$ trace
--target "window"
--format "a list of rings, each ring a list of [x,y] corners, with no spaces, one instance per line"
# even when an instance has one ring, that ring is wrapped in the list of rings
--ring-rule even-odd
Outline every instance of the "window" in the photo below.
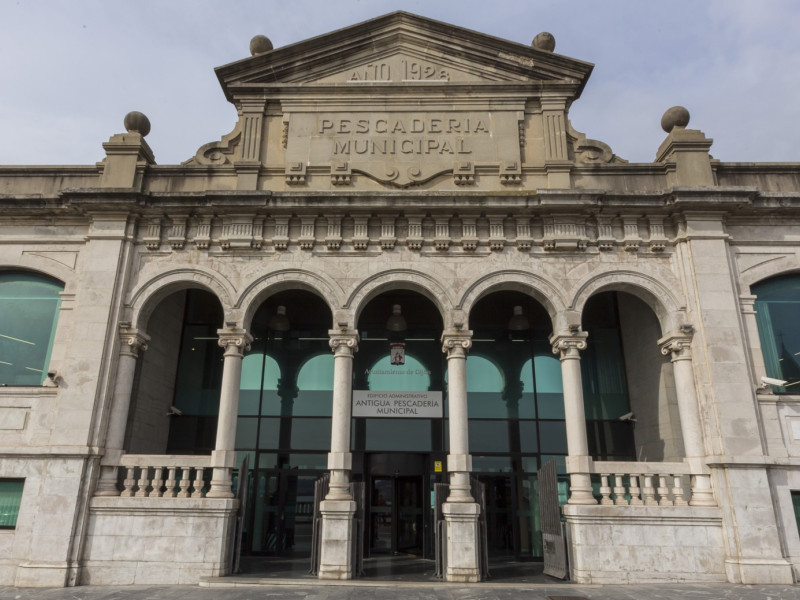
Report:
[[[13,386],[40,386],[44,381],[49,362],[60,303],[59,293],[63,290],[63,285],[51,279],[25,272],[1,272],[0,277],[0,385]]]
[[[773,391],[782,394],[800,394],[800,321],[796,318],[800,307],[800,276],[791,275],[772,279],[752,287],[752,291],[757,297],[755,304],[756,316],[764,361],[768,376],[789,382],[785,387],[774,386]]]
[[[24,483],[24,479],[0,479],[0,529],[15,529],[20,506]]]

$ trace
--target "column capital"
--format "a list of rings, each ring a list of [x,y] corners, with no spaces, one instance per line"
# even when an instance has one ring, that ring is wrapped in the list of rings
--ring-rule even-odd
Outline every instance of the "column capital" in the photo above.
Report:
[[[227,328],[217,330],[219,346],[225,349],[225,355],[230,356],[234,355],[243,356],[244,352],[249,351],[253,338],[246,330],[236,327],[225,327]]]
[[[441,339],[442,343],[442,352],[447,354],[448,358],[455,355],[465,356],[472,345],[472,330],[453,330],[451,331],[445,331],[442,335]]]
[[[691,360],[691,346],[693,334],[693,330],[687,328],[686,333],[681,333],[669,335],[661,338],[658,342],[662,354],[666,356],[670,355],[670,360],[674,362],[678,360]]]
[[[563,360],[568,357],[579,358],[579,352],[587,348],[587,342],[588,332],[577,331],[575,332],[569,332],[555,333],[550,336],[549,340],[551,344],[553,354],[559,355],[559,359]]]
[[[358,332],[354,330],[329,330],[329,345],[335,354],[340,354],[344,353],[351,355],[358,351],[358,346],[360,339]]]
[[[137,358],[140,350],[146,351],[150,340],[150,336],[139,330],[132,327],[130,323],[126,322],[119,323],[119,332],[121,344],[120,354],[130,356]]]

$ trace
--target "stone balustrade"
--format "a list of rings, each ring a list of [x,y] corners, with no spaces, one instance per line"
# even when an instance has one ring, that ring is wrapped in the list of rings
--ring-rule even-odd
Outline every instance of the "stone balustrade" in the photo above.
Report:
[[[684,462],[644,462],[592,461],[591,473],[594,482],[599,481],[600,505],[661,506],[688,506],[692,491],[688,485],[690,473],[690,465]]]
[[[125,497],[176,498],[202,498],[207,485],[203,476],[211,471],[210,456],[159,455],[147,455],[125,454],[119,462],[124,474],[123,488],[119,496]]]

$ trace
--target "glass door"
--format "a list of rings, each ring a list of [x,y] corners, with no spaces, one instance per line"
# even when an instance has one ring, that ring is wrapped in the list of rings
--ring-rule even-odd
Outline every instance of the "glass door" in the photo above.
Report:
[[[422,478],[417,476],[395,477],[396,535],[396,552],[421,555],[422,551],[423,509]]]
[[[391,553],[404,553],[421,555],[423,550],[423,493],[421,476],[382,476],[372,478],[370,499],[371,503],[369,515],[370,535],[369,547],[370,554]]]
[[[389,553],[393,551],[393,525],[394,517],[393,513],[394,497],[394,480],[390,477],[375,477],[372,481],[370,519],[370,553]]]

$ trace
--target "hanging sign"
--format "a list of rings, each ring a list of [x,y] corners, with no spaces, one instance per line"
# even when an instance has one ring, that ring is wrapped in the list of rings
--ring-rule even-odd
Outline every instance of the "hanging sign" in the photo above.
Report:
[[[442,418],[443,413],[442,391],[385,391],[353,390],[352,417],[359,417]]]

